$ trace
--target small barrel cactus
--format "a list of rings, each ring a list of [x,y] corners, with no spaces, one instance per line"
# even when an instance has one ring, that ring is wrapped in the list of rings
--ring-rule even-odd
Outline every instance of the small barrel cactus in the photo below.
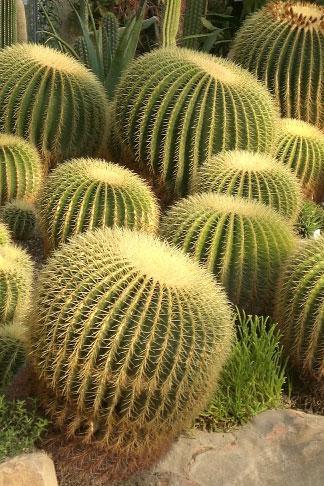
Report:
[[[269,155],[254,153],[246,151],[230,151],[214,156],[201,167],[197,178],[193,187],[193,192],[213,192],[240,197],[251,200],[256,200],[276,210],[285,217],[291,220],[295,220],[298,214],[301,201],[301,189],[298,181],[291,171],[278,162]]]
[[[179,250],[170,247],[151,235],[130,230],[104,228],[78,235],[55,252],[40,273],[28,333],[32,364],[38,377],[43,401],[54,421],[67,430],[68,436],[101,447],[118,460],[146,460],[147,455],[155,455],[189,423],[206,404],[213,390],[223,363],[229,351],[233,333],[232,313],[225,293],[211,275]]]
[[[20,322],[25,316],[29,309],[33,276],[33,265],[30,257],[23,249],[10,245],[2,245],[0,248],[0,326],[6,324]]]
[[[324,197],[324,134],[317,128],[303,121],[290,119],[283,119],[280,124],[278,132],[278,138],[275,150],[275,155],[277,159],[288,166],[296,175],[299,179],[305,192],[306,196],[314,198],[315,200],[322,201]]]
[[[266,151],[271,150],[276,131],[277,112],[270,96],[264,87],[249,73],[227,60],[186,49],[173,48],[156,50],[135,61],[124,75],[117,90],[115,108],[115,129],[126,151],[130,151],[144,169],[150,172],[156,184],[161,184],[170,196],[187,194],[201,164],[213,154],[224,150],[245,149],[253,151]]]
[[[159,218],[159,209],[153,193],[141,178],[129,170],[114,164],[95,159],[74,159],[59,166],[49,176],[40,195],[38,202],[38,218],[48,249],[53,249],[74,235],[92,229],[105,226],[114,227],[125,227],[154,233],[157,229]]]
[[[324,382],[324,236],[301,243],[299,247],[289,260],[279,286],[277,294],[277,301],[275,309],[275,317],[281,329],[284,348],[294,366],[305,374],[306,378],[314,378]]]
[[[10,231],[8,227],[4,223],[0,222],[0,246],[8,244],[10,244],[12,240],[11,239]]]
[[[246,20],[235,38],[230,55],[232,59],[250,71],[263,81],[276,98],[280,106],[282,116],[301,119],[324,129],[324,86],[323,82],[324,62],[324,7],[310,3],[285,1],[274,1],[267,4]]]
[[[324,209],[319,205],[311,201],[305,200],[302,205],[298,217],[296,228],[301,237],[308,238],[313,237],[320,233],[324,233]]]
[[[19,135],[31,141],[38,149],[48,165],[53,165],[65,158],[83,155],[96,155],[102,152],[107,135],[107,102],[104,89],[94,75],[80,63],[69,56],[48,47],[34,44],[19,44],[0,51],[0,130]]]
[[[26,360],[25,342],[25,330],[20,324],[4,326],[0,327],[0,390],[6,387],[19,369],[24,365]]]
[[[289,222],[283,218],[275,211],[260,203],[240,198],[212,193],[204,193],[191,196],[180,201],[170,208],[162,220],[161,233],[169,242],[178,246],[184,251],[206,266],[223,284],[231,301],[246,311],[257,314],[268,314],[272,309],[275,287],[283,264],[295,246],[295,238]]]
[[[31,239],[35,235],[36,223],[36,218],[35,209],[32,203],[24,200],[15,200],[4,205],[0,210],[0,218],[8,227],[14,240],[22,241]]]
[[[29,143],[19,137],[8,134],[0,134],[0,205],[4,205],[5,203],[14,199],[35,199],[43,180],[43,170],[39,155],[35,148]]]

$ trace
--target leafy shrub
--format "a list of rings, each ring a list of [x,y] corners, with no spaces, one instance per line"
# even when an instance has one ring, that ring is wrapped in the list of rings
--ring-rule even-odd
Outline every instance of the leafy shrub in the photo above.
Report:
[[[300,235],[305,238],[309,238],[314,236],[315,232],[319,232],[324,233],[324,209],[319,205],[311,201],[305,201],[302,205],[298,218],[296,225],[297,230]]]

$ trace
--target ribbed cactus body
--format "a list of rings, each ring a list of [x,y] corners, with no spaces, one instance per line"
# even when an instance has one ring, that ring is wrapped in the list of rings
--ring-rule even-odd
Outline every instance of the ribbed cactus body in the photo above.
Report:
[[[4,205],[0,210],[0,218],[8,227],[14,240],[22,241],[30,239],[35,235],[36,223],[36,217],[34,205],[24,200],[15,200]]]
[[[95,159],[74,159],[59,166],[48,177],[38,201],[38,209],[39,221],[49,248],[55,248],[61,243],[65,242],[72,236],[90,229],[107,226],[112,227],[125,227],[154,233],[157,229],[159,218],[159,211],[157,202],[151,190],[141,178],[127,169],[111,163]]]
[[[180,24],[181,12],[182,0],[163,0],[163,9],[162,32],[162,47],[175,47]]]
[[[16,0],[0,0],[0,49],[4,48],[16,42],[17,42],[17,7]]]
[[[144,168],[148,169],[157,183],[162,183],[172,194],[181,195],[188,193],[200,165],[213,154],[224,150],[245,149],[255,151],[266,151],[271,149],[275,134],[276,111],[269,94],[251,75],[227,60],[185,49],[161,49],[148,54],[133,63],[124,76],[117,90],[116,103],[116,130],[124,147],[129,149]]]
[[[115,14],[109,11],[103,20],[102,31],[102,52],[104,64],[105,75],[108,76],[114,56],[115,56],[118,45],[119,37],[119,23],[117,18]]]
[[[42,183],[44,170],[43,170],[40,158],[36,150],[32,145],[21,138],[16,136],[5,134],[0,134],[0,205],[4,205],[5,203],[14,199],[30,199],[36,196]]]
[[[5,245],[11,243],[11,237],[9,228],[4,224],[5,223],[0,222],[0,246]]]
[[[278,139],[275,147],[275,155],[277,159],[288,166],[296,175],[299,179],[306,195],[319,201],[324,200],[324,134],[314,126],[302,121],[290,119],[283,119],[280,124],[278,132]]]
[[[21,321],[29,309],[33,272],[33,265],[31,260],[27,253],[21,248],[10,245],[2,245],[0,248],[0,325],[7,324],[12,322]]]
[[[246,151],[228,151],[213,157],[202,166],[199,173],[193,188],[193,192],[213,192],[241,197],[245,199],[254,200],[258,201],[276,210],[285,217],[291,220],[296,220],[301,202],[301,189],[297,178],[292,174],[290,170],[284,167],[269,155],[253,153]]]
[[[65,158],[82,155],[96,155],[102,152],[107,134],[107,103],[104,89],[95,76],[80,63],[68,56],[53,49],[39,45],[29,44],[21,44],[6,49],[0,52],[0,129],[6,132],[17,134],[31,141],[38,149],[49,165],[53,165]]]
[[[205,11],[207,0],[185,0],[184,22],[183,25],[183,37],[185,38],[182,43],[183,46],[188,48],[195,49],[199,48],[199,38],[195,37],[201,33],[203,25],[201,20],[205,13]]]
[[[263,8],[247,19],[235,38],[230,57],[239,64],[253,73],[261,80],[265,82],[270,91],[274,94],[280,106],[282,116],[301,119],[316,125],[320,128],[324,128],[324,85],[323,81],[324,63],[324,7],[309,3],[276,1],[266,4]]]
[[[184,251],[203,264],[223,283],[231,301],[241,308],[252,313],[268,314],[272,309],[275,287],[283,264],[294,247],[295,241],[294,234],[288,222],[272,209],[254,201],[248,201],[237,197],[233,197],[211,193],[204,193],[191,196],[180,201],[169,210],[162,220],[161,233],[169,242],[178,246]]]
[[[319,380],[324,381],[324,237],[301,243],[300,246],[292,256],[289,261],[278,288],[276,309],[275,316],[281,329],[284,347],[292,363],[308,377],[312,377]]]
[[[68,435],[102,446],[121,461],[126,456],[132,459],[156,453],[187,424],[191,421],[208,399],[229,349],[232,336],[232,315],[224,292],[207,272],[181,252],[166,245],[149,235],[128,230],[107,228],[76,236],[50,258],[40,274],[29,330],[29,339],[32,362],[44,389],[43,400],[57,423],[68,427]]]
[[[7,325],[9,326],[0,327],[0,391],[8,385],[20,367],[24,365],[26,358],[26,352],[24,342],[24,328],[20,325]]]

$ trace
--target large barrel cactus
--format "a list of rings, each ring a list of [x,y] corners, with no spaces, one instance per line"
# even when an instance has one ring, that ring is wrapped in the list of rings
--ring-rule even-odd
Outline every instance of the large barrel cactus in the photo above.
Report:
[[[181,200],[168,211],[162,220],[161,233],[169,242],[178,246],[195,259],[203,264],[223,283],[231,301],[241,308],[252,313],[269,314],[272,309],[275,288],[283,264],[295,246],[295,237],[289,223],[275,211],[260,203],[239,198],[211,193],[203,193]]]
[[[298,369],[304,373],[307,378],[313,378],[321,380],[324,385],[324,237],[301,243],[300,246],[292,256],[289,261],[278,288],[275,316],[281,329],[283,344],[292,364]]]
[[[156,184],[161,184],[173,195],[184,195],[188,192],[200,165],[213,154],[224,150],[245,149],[253,151],[266,151],[271,149],[275,134],[275,122],[277,113],[270,96],[262,85],[250,74],[229,61],[187,49],[174,49],[157,50],[144,56],[133,63],[122,79],[117,92],[115,107],[115,130],[124,146],[152,175]]]
[[[246,20],[236,37],[233,44],[230,56],[235,61],[255,74],[260,80],[264,81],[269,89],[275,96],[280,106],[282,116],[301,119],[316,125],[320,128],[324,128],[324,86],[323,82],[324,62],[324,7],[310,3],[283,1],[276,1],[267,4],[260,10]]]
[[[25,316],[29,309],[33,276],[33,265],[30,257],[23,249],[10,245],[2,245],[0,248],[0,325],[7,324],[14,322],[20,322]]]
[[[38,215],[40,226],[45,238],[48,249],[56,248],[59,244],[65,242],[72,236],[90,229],[107,226],[112,227],[122,227],[153,232],[157,230],[159,215],[158,205],[151,190],[141,178],[127,169],[105,161],[85,158],[72,160],[57,167],[48,178],[38,199]]]
[[[37,286],[33,312],[30,317],[29,340],[32,364],[38,376],[43,402],[56,422],[67,431],[68,437],[97,446],[127,466],[127,460],[146,461],[148,455],[157,458],[159,451],[187,425],[206,404],[214,388],[223,362],[228,353],[232,336],[232,314],[225,294],[211,275],[181,252],[166,245],[150,235],[129,230],[104,228],[78,235],[55,252],[41,272]]]
[[[35,148],[29,143],[19,137],[8,134],[0,134],[0,205],[4,205],[5,203],[14,199],[34,199],[38,192],[42,183],[44,171],[38,154]]]
[[[219,154],[213,157],[202,166],[200,170],[196,181],[193,187],[193,192],[213,192],[240,197],[251,200],[256,200],[276,210],[285,217],[291,220],[296,220],[301,202],[301,189],[297,179],[290,170],[283,166],[270,156],[265,154],[259,154],[246,151],[230,151]]]
[[[45,46],[30,44],[21,44],[7,48],[0,52],[0,130],[16,134],[30,140],[39,150],[43,157],[49,165],[53,165],[65,158],[82,155],[96,155],[101,153],[107,134],[107,103],[104,89],[94,75],[81,64],[67,55]]]
[[[7,226],[14,240],[23,241],[32,238],[36,232],[36,217],[34,205],[29,202],[22,200],[15,200],[4,205],[0,210],[0,218]]]
[[[279,126],[277,144],[276,142],[275,155],[279,161],[287,165],[296,175],[299,179],[304,189],[305,194],[309,197],[319,201],[324,200],[324,134],[317,128],[303,121],[290,119],[283,119]]]

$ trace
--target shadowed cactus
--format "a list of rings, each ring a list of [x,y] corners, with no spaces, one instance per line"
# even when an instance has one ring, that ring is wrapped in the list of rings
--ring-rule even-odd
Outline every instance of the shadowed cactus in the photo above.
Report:
[[[212,193],[196,194],[180,201],[169,210],[162,220],[161,233],[171,244],[175,244],[198,261],[204,264],[223,284],[232,302],[248,312],[267,315],[272,309],[275,287],[283,264],[295,246],[295,237],[289,223],[276,212],[263,204],[245,199]]]
[[[33,265],[30,257],[23,249],[10,245],[2,245],[0,248],[0,325],[7,324],[14,322],[20,322],[25,316],[29,308],[31,296],[31,291],[33,276]]]
[[[46,181],[38,201],[38,214],[40,226],[49,249],[55,248],[61,243],[65,242],[72,236],[90,229],[107,226],[113,227],[120,226],[154,233],[157,229],[159,218],[159,209],[155,198],[151,190],[140,177],[130,171],[115,164],[95,159],[76,159],[65,163],[55,169]]]
[[[82,155],[96,155],[102,152],[107,134],[107,103],[104,89],[94,75],[81,64],[67,55],[50,48],[33,44],[22,44],[7,48],[0,53],[0,129],[6,132],[14,133],[30,140],[39,150],[48,165],[53,165],[65,158]]]
[[[200,165],[213,154],[223,150],[244,149],[255,151],[266,151],[271,149],[275,137],[277,113],[270,96],[262,85],[250,74],[226,60],[187,49],[159,49],[144,56],[133,63],[122,79],[117,91],[114,120],[116,124],[115,129],[126,151],[129,150],[146,171],[150,171],[156,184],[162,184],[170,195],[184,195],[188,192]]]
[[[324,209],[319,205],[310,201],[304,201],[301,208],[296,225],[297,229],[301,237],[308,238],[313,237],[316,233],[320,232],[324,234]]]
[[[41,271],[28,331],[32,362],[43,388],[43,402],[56,422],[67,431],[68,437],[104,448],[110,459],[115,455],[118,461],[146,461],[149,455],[158,459],[159,451],[196,417],[198,411],[203,409],[215,387],[218,375],[230,348],[232,337],[232,313],[225,294],[211,275],[181,252],[166,245],[150,235],[126,230],[105,228],[77,236],[58,250]]]
[[[314,126],[302,121],[290,119],[283,119],[278,130],[278,140],[276,145],[275,154],[278,160],[289,167],[296,175],[299,179],[304,189],[306,196],[311,197],[319,201],[324,200],[324,134]]]
[[[0,246],[5,245],[11,243],[11,237],[9,228],[4,224],[5,223],[0,222]]]
[[[282,116],[301,119],[316,125],[320,128],[324,128],[324,86],[323,82],[324,60],[324,10],[322,6],[309,3],[277,1],[269,3],[246,20],[235,39],[229,56],[235,61],[250,71],[263,81],[276,98],[280,106]]]
[[[16,373],[24,364],[26,359],[25,342],[25,330],[19,323],[14,325],[8,325],[0,328],[0,391],[8,385]]]
[[[4,205],[5,203],[14,199],[30,199],[35,198],[40,188],[43,178],[43,170],[39,155],[34,147],[29,143],[19,137],[8,134],[0,134],[0,205]]]
[[[22,200],[15,200],[4,205],[0,210],[0,219],[6,224],[10,231],[14,240],[22,241],[30,239],[35,235],[36,223],[36,218],[35,209],[32,203]]]
[[[290,220],[296,220],[301,202],[301,189],[298,181],[291,171],[283,166],[270,156],[265,154],[259,154],[246,151],[228,151],[213,157],[201,167],[196,181],[193,187],[193,192],[213,192],[241,197],[245,199],[255,200],[273,208]]]
[[[281,329],[283,345],[293,365],[304,373],[307,378],[311,377],[323,381],[324,377],[324,237],[301,243],[299,247],[289,260],[278,289],[275,316]]]
[[[182,45],[185,47],[198,50],[199,46],[199,37],[195,37],[202,33],[203,28],[202,19],[205,15],[207,0],[185,0],[185,7],[183,23],[183,38]]]

